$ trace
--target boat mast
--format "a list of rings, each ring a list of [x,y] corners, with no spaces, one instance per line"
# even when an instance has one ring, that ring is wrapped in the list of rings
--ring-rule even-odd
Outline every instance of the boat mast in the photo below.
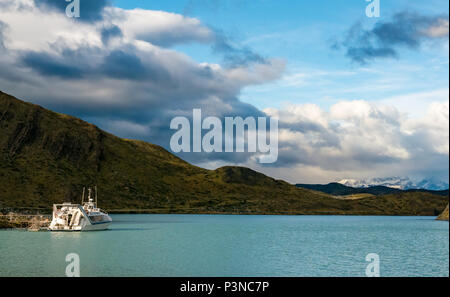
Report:
[[[85,189],[85,187],[83,187],[82,198],[82,205],[84,203]]]
[[[97,191],[97,187],[95,184],[95,207],[97,207],[98,198]]]
[[[91,196],[92,190],[89,186],[88,191],[88,202],[91,203],[92,203],[92,199],[93,200]]]

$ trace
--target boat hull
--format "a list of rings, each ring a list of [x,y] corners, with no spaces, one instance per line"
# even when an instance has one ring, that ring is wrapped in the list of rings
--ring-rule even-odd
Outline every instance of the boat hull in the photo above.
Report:
[[[104,220],[96,222],[91,220],[84,212],[80,213],[83,217],[78,222],[78,224],[70,225],[72,224],[62,224],[58,218],[54,218],[52,222],[48,228],[49,231],[56,232],[69,232],[92,231],[100,231],[108,229],[112,222],[111,217],[107,215],[103,215]]]
[[[77,228],[77,227],[69,229],[55,228],[49,227],[48,230],[54,232],[72,232],[91,231],[101,231],[106,230],[108,229],[112,222],[106,222],[102,223],[92,224]]]
[[[97,223],[89,225],[87,225],[80,231],[98,231],[107,230],[109,227],[111,223],[112,222],[100,222],[102,223]]]

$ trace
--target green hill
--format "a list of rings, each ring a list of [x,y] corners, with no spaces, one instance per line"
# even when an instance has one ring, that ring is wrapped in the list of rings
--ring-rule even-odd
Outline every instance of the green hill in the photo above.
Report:
[[[448,203],[448,197],[424,193],[404,193],[353,200],[336,199],[331,195],[297,187],[246,168],[238,167],[225,167],[214,170],[207,170],[191,165],[158,146],[140,141],[121,139],[79,119],[47,110],[39,106],[24,102],[0,91],[0,208],[5,212],[12,209],[39,208],[50,210],[52,204],[68,201],[79,202],[83,185],[99,185],[99,206],[113,212],[186,213],[240,213],[263,214],[339,214],[434,215],[441,212]]]

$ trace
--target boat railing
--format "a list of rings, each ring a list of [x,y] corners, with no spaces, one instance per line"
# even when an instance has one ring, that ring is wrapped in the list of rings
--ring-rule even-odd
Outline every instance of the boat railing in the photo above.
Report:
[[[54,204],[53,206],[57,208],[66,207],[77,207],[81,204]]]
[[[107,211],[106,211],[102,209],[98,208],[98,211],[104,213],[104,214],[108,214]]]

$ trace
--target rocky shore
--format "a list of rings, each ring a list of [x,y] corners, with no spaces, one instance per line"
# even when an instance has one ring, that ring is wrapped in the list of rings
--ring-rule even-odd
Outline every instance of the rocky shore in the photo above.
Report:
[[[6,215],[0,215],[0,229],[25,229],[31,231],[35,231],[46,230],[50,222],[50,216],[46,215],[26,215],[14,213],[9,213]]]
[[[446,208],[437,218],[437,220],[448,221],[449,221],[449,206],[448,204]]]

